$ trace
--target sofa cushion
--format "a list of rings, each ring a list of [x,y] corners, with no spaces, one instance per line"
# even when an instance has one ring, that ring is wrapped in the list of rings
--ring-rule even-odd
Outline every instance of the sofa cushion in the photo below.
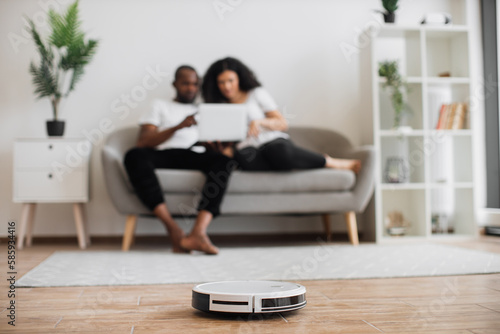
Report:
[[[227,193],[276,193],[348,191],[354,187],[356,178],[354,173],[350,171],[327,169],[322,169],[304,170],[288,172],[262,172],[234,171],[231,176]],[[201,190],[205,181],[205,176],[199,171],[168,169],[158,169],[156,172],[165,193],[176,193],[197,192]]]

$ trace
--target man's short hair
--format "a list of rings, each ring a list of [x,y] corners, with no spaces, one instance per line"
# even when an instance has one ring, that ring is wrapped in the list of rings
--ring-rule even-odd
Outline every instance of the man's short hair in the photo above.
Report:
[[[189,70],[193,71],[197,74],[195,69],[191,66],[187,65],[181,65],[176,69],[174,77],[174,80],[177,80],[179,78],[180,74],[181,71],[185,70]]]

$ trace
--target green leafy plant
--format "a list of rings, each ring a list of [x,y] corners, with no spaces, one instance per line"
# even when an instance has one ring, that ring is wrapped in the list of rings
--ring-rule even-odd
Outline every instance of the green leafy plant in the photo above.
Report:
[[[397,2],[398,4],[398,0],[382,0],[382,4],[385,10],[389,13],[393,13],[398,9]]]
[[[409,110],[406,105],[404,101],[404,91],[409,92],[408,86],[401,76],[399,72],[399,67],[397,61],[385,61],[379,63],[379,70],[378,72],[380,77],[386,78],[383,84],[383,88],[390,90],[391,97],[391,101],[394,109],[395,114],[394,123],[394,127],[398,128],[401,124],[401,118],[403,113],[405,109]]]
[[[48,16],[51,33],[47,40],[43,41],[32,20],[28,20],[32,37],[40,56],[40,62],[37,66],[34,62],[31,62],[29,70],[32,75],[32,80],[35,87],[35,93],[38,98],[49,97],[52,105],[54,120],[58,119],[59,104],[62,97],[67,97],[70,92],[74,90],[75,86],[81,79],[84,73],[84,67],[90,62],[94,55],[98,45],[98,41],[91,39],[85,42],[85,35],[81,28],[81,22],[79,19],[78,0],[68,7],[67,12],[63,15],[57,13],[51,9],[48,14]]]

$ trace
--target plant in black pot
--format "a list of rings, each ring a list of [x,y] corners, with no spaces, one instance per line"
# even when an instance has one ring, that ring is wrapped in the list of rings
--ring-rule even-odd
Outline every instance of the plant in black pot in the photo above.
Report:
[[[40,57],[40,63],[37,65],[32,61],[29,70],[32,75],[35,92],[38,98],[49,97],[53,111],[53,120],[47,121],[47,132],[49,136],[62,136],[64,132],[64,121],[59,120],[59,107],[61,99],[68,96],[82,77],[84,73],[84,67],[90,62],[96,51],[98,44],[96,40],[85,40],[85,35],[81,28],[81,23],[79,19],[78,0],[69,7],[64,15],[59,14],[51,9],[48,14],[48,19],[50,30],[50,36],[44,41],[38,32],[32,20],[28,20],[32,37]]]
[[[395,12],[398,8],[398,0],[382,0],[382,4],[385,10],[385,12],[381,11],[378,11],[383,14],[384,18],[384,22],[389,23],[394,23],[395,21]]]
[[[412,110],[405,101],[405,93],[408,93],[410,90],[405,80],[404,80],[399,72],[399,68],[398,61],[383,61],[379,63],[379,69],[378,73],[381,78],[386,78],[382,85],[383,88],[389,91],[392,104],[394,111],[394,128],[397,129],[404,125],[403,118],[407,114],[411,114]]]

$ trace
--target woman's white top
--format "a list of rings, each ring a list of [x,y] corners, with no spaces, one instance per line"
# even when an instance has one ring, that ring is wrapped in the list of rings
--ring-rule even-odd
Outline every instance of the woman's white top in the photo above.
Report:
[[[197,110],[197,107],[193,104],[180,103],[173,101],[167,101],[159,99],[155,99],[152,103],[152,107],[139,119],[139,125],[151,124],[157,126],[160,132],[164,130],[178,125],[187,117],[194,114]],[[193,125],[176,131],[171,138],[157,146],[156,148],[160,150],[164,149],[179,148],[191,148],[198,140],[199,134],[197,126]]]
[[[249,91],[247,99],[243,104],[248,105],[248,123],[254,120],[262,119],[266,118],[266,112],[279,110],[275,101],[269,93],[263,87],[258,87]],[[240,149],[251,146],[258,148],[262,145],[278,138],[284,138],[288,139],[289,135],[280,131],[269,130],[261,127],[261,131],[257,137],[248,137],[237,145],[237,148]]]

